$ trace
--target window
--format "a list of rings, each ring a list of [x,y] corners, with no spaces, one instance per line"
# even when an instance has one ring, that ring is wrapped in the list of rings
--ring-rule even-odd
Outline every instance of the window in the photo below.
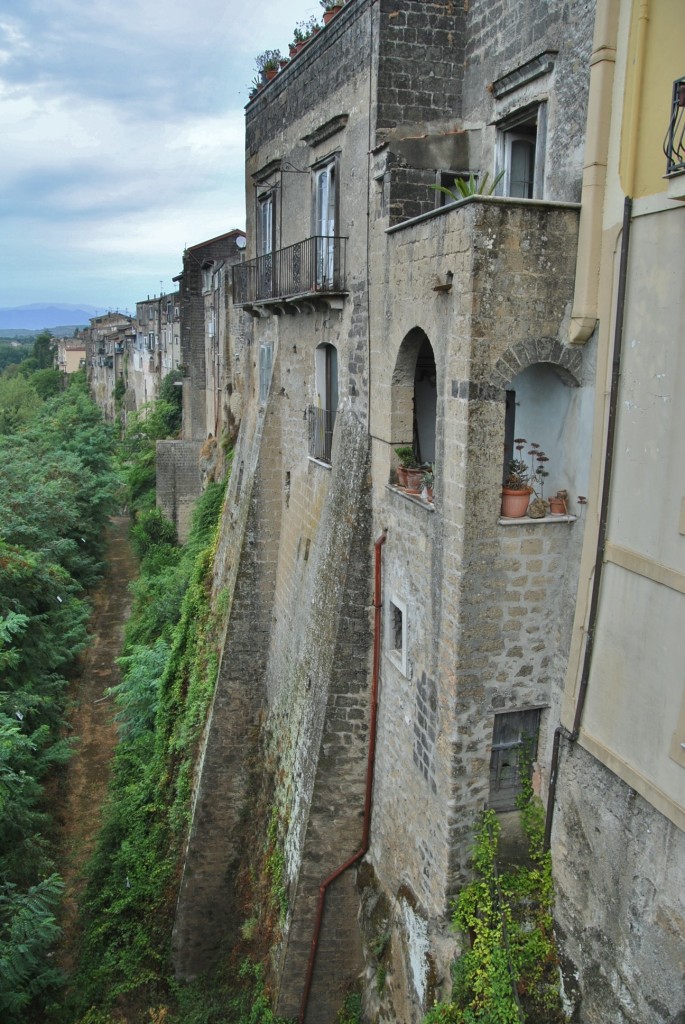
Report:
[[[334,279],[334,270],[335,238],[337,226],[337,159],[332,159],[314,170],[314,235],[316,239],[316,287],[322,289],[331,285]]]
[[[532,764],[536,757],[540,716],[540,707],[530,710],[509,712],[495,715],[490,770],[490,783],[489,806],[496,811],[502,812],[516,809],[516,799],[521,790],[522,773],[526,772],[529,777],[532,771]]]
[[[212,286],[212,281],[213,263],[204,264],[202,268],[202,289],[203,293],[211,292]]]
[[[469,172],[446,170],[438,170],[436,174],[436,185],[443,188],[447,188],[458,196],[457,187],[455,184],[455,179],[460,179],[464,181],[469,181]],[[447,194],[436,189],[435,194],[435,204],[436,208],[444,205],[453,201]]]
[[[503,194],[510,197],[528,199],[543,198],[543,177],[544,133],[546,104],[540,104],[507,119],[500,127],[498,166],[505,171],[502,187]]]
[[[274,232],[274,199],[273,192],[268,192],[258,197],[257,208],[257,247],[258,255],[265,255],[273,252]]]
[[[318,346],[315,352],[315,380],[316,400],[309,410],[309,456],[329,463],[331,462],[332,440],[338,401],[338,361],[336,348],[330,344],[323,344]]]
[[[398,352],[392,379],[391,404],[391,432],[393,448],[411,445],[418,465],[434,465],[436,457],[437,387],[437,371],[433,349],[424,331],[418,327],[412,329],[405,337]]]
[[[258,296],[265,298],[270,297],[273,293],[273,261],[274,239],[274,192],[268,191],[257,198],[257,251],[260,258],[258,262]]]
[[[507,132],[505,142],[505,186],[507,195],[514,197],[532,199],[534,195],[536,136],[534,128],[519,132]]]
[[[387,625],[388,631],[387,649],[391,659],[406,677],[407,673],[407,613],[406,604],[392,594],[389,603],[389,612]]]
[[[260,347],[259,368],[259,397],[261,405],[267,402],[271,379],[273,355],[273,349],[271,343],[261,343]]]

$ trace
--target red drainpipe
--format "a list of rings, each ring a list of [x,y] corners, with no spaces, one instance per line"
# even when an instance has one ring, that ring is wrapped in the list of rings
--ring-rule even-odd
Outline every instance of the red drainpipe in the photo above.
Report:
[[[319,887],[319,891],[316,916],[299,1015],[299,1024],[304,1024],[308,1003],[322,922],[326,893],[330,885],[351,866],[366,854],[369,844],[372,798],[374,777],[380,661],[381,603],[381,549],[387,538],[387,529],[380,534],[374,546],[374,628],[372,684],[369,729],[369,740],[362,839],[360,849],[322,881]]]

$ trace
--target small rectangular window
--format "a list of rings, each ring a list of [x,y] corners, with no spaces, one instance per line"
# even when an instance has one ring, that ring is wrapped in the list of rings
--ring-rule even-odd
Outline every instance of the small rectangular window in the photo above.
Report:
[[[504,170],[504,177],[499,190],[502,194],[513,198],[536,199],[543,199],[545,125],[546,121],[546,104],[542,103],[526,109],[510,117],[500,125],[498,145],[498,166]]]
[[[436,174],[436,185],[440,187],[448,189],[453,194],[455,199],[459,198],[458,186],[455,183],[456,178],[467,182],[469,179],[469,172],[446,170],[438,170]],[[435,204],[437,208],[453,201],[453,199],[445,193],[436,188],[435,195]]]
[[[405,676],[407,675],[407,611],[406,604],[393,595],[389,601],[389,605],[387,625],[387,650],[391,659]]]

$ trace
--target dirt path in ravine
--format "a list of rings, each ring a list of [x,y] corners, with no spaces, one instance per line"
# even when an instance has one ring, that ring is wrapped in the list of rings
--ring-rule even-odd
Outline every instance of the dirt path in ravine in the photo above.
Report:
[[[92,596],[93,610],[89,627],[91,642],[81,658],[80,671],[70,685],[70,695],[73,705],[69,715],[70,735],[77,739],[76,749],[56,789],[54,812],[58,830],[57,867],[66,884],[60,923],[64,929],[58,956],[62,967],[69,973],[74,967],[78,929],[78,907],[83,888],[82,869],[93,847],[101,819],[101,808],[106,795],[112,755],[117,737],[113,718],[115,710],[112,699],[105,696],[106,690],[117,683],[121,677],[116,662],[121,650],[125,623],[130,612],[131,600],[128,584],[137,575],[137,564],[128,540],[129,517],[113,517],[107,529],[107,572]]]

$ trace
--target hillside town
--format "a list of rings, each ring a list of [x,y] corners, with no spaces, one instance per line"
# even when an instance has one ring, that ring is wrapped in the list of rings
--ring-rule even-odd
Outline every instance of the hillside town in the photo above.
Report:
[[[270,968],[277,1013],[307,1024],[329,1024],[360,977],[364,1021],[418,1024],[452,989],[451,965],[463,950],[451,924],[451,903],[472,876],[472,841],[484,808],[492,810],[516,848],[521,793],[529,784],[545,811],[544,844],[552,853],[555,930],[567,1019],[592,1024],[681,1024],[685,1019],[685,695],[678,640],[685,607],[684,385],[685,286],[680,268],[685,226],[685,10],[679,0],[470,0],[348,0],[272,77],[259,83],[245,109],[246,231],[224,228],[180,253],[176,291],[136,301],[136,315],[109,312],[57,347],[57,364],[66,374],[85,366],[92,395],[112,423],[145,409],[170,373],[183,393],[181,435],[157,443],[157,504],[185,541],[197,498],[233,457],[212,573],[213,594],[230,593],[214,694],[197,759],[172,940],[176,977],[193,980],[240,937],[239,863],[256,759],[269,768],[273,830],[282,851],[287,908],[274,931]],[[519,511],[504,506],[503,490],[524,499]]]

